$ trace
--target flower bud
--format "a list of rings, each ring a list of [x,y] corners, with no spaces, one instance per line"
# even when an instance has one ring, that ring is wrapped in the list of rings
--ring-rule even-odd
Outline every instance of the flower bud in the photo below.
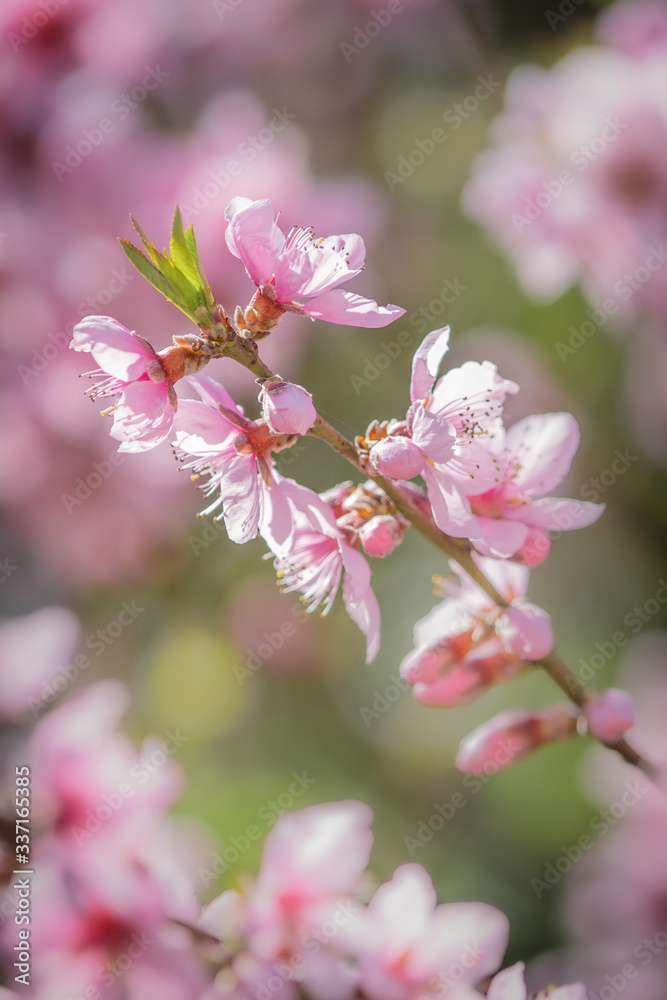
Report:
[[[599,739],[605,742],[617,742],[635,722],[634,706],[631,697],[626,691],[619,689],[607,689],[593,699],[586,708],[586,714],[590,732]]]
[[[511,557],[511,562],[516,562],[531,568],[538,565],[544,561],[549,554],[551,543],[548,533],[541,528],[533,526],[528,526],[528,533],[524,542],[520,549]]]
[[[362,524],[358,531],[358,535],[365,553],[370,556],[382,558],[388,555],[402,542],[403,534],[403,529],[397,518],[391,515],[378,515],[370,518]]]
[[[378,473],[392,479],[401,480],[409,480],[421,473],[424,466],[424,459],[420,450],[407,436],[386,437],[371,447],[369,459],[371,467]]]
[[[304,435],[313,425],[317,417],[317,413],[313,404],[311,394],[304,388],[292,383],[281,381],[274,381],[263,386],[260,396],[264,418],[272,430],[276,433]]]
[[[531,712],[527,710],[508,710],[500,713],[465,737],[461,742],[455,764],[464,773],[481,774],[491,774],[507,768],[542,745],[574,736],[577,732],[577,712],[571,706],[556,704],[540,712]]]
[[[498,619],[497,632],[503,642],[512,652],[526,660],[538,660],[550,653],[554,645],[554,636],[549,615],[540,608],[528,602],[521,602],[509,607]]]

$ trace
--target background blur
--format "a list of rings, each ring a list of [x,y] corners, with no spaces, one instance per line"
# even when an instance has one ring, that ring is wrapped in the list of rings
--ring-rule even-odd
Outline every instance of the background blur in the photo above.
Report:
[[[71,691],[101,677],[119,677],[134,693],[128,731],[136,738],[177,728],[188,738],[177,754],[188,784],[177,810],[204,823],[225,846],[256,822],[267,831],[279,810],[337,798],[360,797],[376,811],[374,869],[383,880],[408,859],[426,865],[443,900],[483,899],[507,911],[513,928],[509,961],[536,956],[570,941],[563,920],[564,881],[538,896],[530,882],[584,832],[606,799],[588,742],[553,747],[485,783],[466,780],[452,766],[459,738],[503,706],[549,703],[555,693],[543,677],[531,676],[451,712],[418,706],[397,681],[399,660],[411,649],[412,625],[435,604],[430,582],[443,560],[412,533],[391,558],[372,563],[383,618],[383,646],[375,664],[363,666],[363,640],[338,604],[326,620],[295,617],[296,598],[280,595],[260,541],[238,548],[215,526],[194,517],[202,501],[166,446],[113,463],[109,424],[83,395],[82,358],[67,351],[72,325],[88,313],[110,314],[161,349],[188,324],[130,269],[115,239],[132,236],[130,212],[158,244],[166,241],[174,203],[194,224],[207,273],[228,312],[251,297],[250,282],[225,247],[223,211],[233,195],[271,198],[284,226],[313,225],[319,234],[359,232],[368,246],[367,270],[349,288],[407,308],[404,319],[382,331],[339,329],[288,316],[263,352],[274,370],[309,387],[322,414],[351,437],[377,419],[404,415],[412,351],[426,331],[450,322],[454,337],[448,363],[487,358],[523,388],[505,409],[510,421],[532,412],[571,410],[582,425],[582,444],[563,494],[608,504],[598,525],[554,539],[550,558],[532,574],[531,598],[552,613],[561,655],[597,687],[610,686],[625,664],[651,659],[659,685],[664,674],[660,630],[666,615],[657,595],[664,575],[667,522],[664,422],[650,402],[667,378],[663,352],[637,340],[637,316],[611,321],[564,357],[556,349],[579,329],[594,301],[575,285],[551,301],[531,299],[492,238],[460,208],[473,160],[490,145],[489,126],[503,106],[505,80],[519,62],[548,66],[591,39],[601,3],[572,2],[555,22],[535,0],[402,0],[382,25],[376,15],[387,6],[358,0],[4,0],[0,14],[0,326],[5,365],[0,392],[0,482],[3,615],[18,616],[55,603],[76,611],[92,664],[68,686]],[[281,471],[319,490],[349,477],[345,464],[314,441],[277,458]],[[252,407],[254,386],[225,361],[209,371]],[[205,891],[211,897],[259,862],[259,841]],[[136,612],[130,627],[113,627],[126,601]],[[296,797],[289,790],[295,772],[314,780]],[[412,335],[411,347],[385,351],[404,329]],[[660,928],[667,920],[667,888],[655,916]],[[639,347],[652,380],[632,366]],[[445,808],[456,791],[463,793],[463,807]],[[447,141],[427,143],[439,126]]]

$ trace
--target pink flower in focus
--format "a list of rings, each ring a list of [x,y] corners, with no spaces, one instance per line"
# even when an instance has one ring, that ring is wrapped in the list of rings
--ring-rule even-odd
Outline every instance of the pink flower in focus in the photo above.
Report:
[[[256,201],[236,196],[227,206],[225,217],[229,222],[226,232],[226,241],[231,252],[241,260],[258,289],[251,305],[266,315],[270,325],[274,325],[285,310],[336,323],[372,328],[383,327],[404,314],[405,310],[393,305],[381,307],[374,301],[353,293],[340,291],[337,286],[353,277],[363,269],[365,258],[364,240],[355,234],[317,238],[311,228],[294,227],[286,238],[274,219],[273,205],[267,199]]]
[[[112,408],[115,417],[110,435],[121,442],[119,452],[141,452],[154,447],[167,438],[171,429],[177,404],[173,382],[186,372],[166,363],[170,347],[159,356],[149,343],[110,317],[90,315],[75,326],[70,347],[77,351],[90,352],[101,367],[87,374],[91,377],[103,377],[89,392],[93,399],[99,397],[120,396],[120,400]]]
[[[342,578],[343,584],[343,599],[349,615],[367,638],[367,662],[371,662],[377,654],[380,641],[380,610],[370,584],[371,572],[365,557],[346,541],[346,535],[337,525],[330,507],[316,494],[290,480],[281,480],[282,489],[291,504],[294,532],[287,544],[279,545],[264,532],[264,537],[275,556],[274,565],[285,593],[300,591],[309,613],[323,605],[322,615],[326,615],[331,608]]]
[[[419,864],[406,864],[396,870],[391,880],[378,889],[361,919],[355,947],[361,968],[361,991],[372,1000],[420,1000],[449,994],[449,986],[463,989],[472,987],[489,975],[499,966],[507,944],[509,929],[507,917],[494,907],[481,903],[458,903],[438,905],[434,888],[429,874]],[[449,974],[456,971],[456,980]]]
[[[488,1000],[529,1000],[524,978],[524,963],[520,962],[515,965],[506,969],[496,975],[490,984],[486,995]],[[579,983],[548,990],[538,995],[537,1000],[548,996],[549,1000],[587,1000],[588,994],[584,984]]]
[[[557,704],[538,712],[520,709],[503,711],[467,735],[461,742],[455,764],[464,773],[479,774],[492,774],[507,768],[542,745],[575,736],[577,732],[577,711],[571,705]]]
[[[426,336],[414,355],[410,391],[411,405],[404,428],[397,430],[396,435],[371,446],[369,457],[371,465],[387,474],[421,474],[425,481],[435,523],[443,532],[460,537],[474,537],[479,530],[466,496],[474,486],[481,491],[492,488],[498,480],[498,435],[502,427],[502,410],[506,394],[519,391],[516,384],[499,376],[494,365],[489,362],[468,362],[437,379],[440,363],[448,348],[450,327],[433,330]],[[402,437],[410,438],[410,445],[403,444]],[[398,441],[398,445],[387,442]]]
[[[549,554],[549,540],[544,529],[565,530],[587,526],[596,521],[605,509],[604,505],[563,498],[545,497],[546,493],[558,486],[568,472],[580,438],[577,422],[569,413],[552,413],[526,417],[504,432],[505,448],[499,460],[499,483],[482,494],[468,497],[472,510],[476,517],[479,531],[474,537],[475,548],[484,555],[508,559],[526,548],[529,552],[525,561],[532,566]]]
[[[626,691],[618,689],[607,689],[590,701],[585,711],[591,733],[603,742],[614,742],[618,740],[634,725],[635,719],[634,705],[631,697]]]
[[[524,600],[530,571],[523,566],[477,557],[475,561],[509,604],[501,609],[455,561],[449,560],[460,581],[446,578],[438,580],[439,588],[448,596],[414,627],[415,649],[401,662],[400,675],[414,687],[414,696],[422,703],[435,706],[448,707],[468,702],[493,685],[510,679],[527,669],[527,661],[540,659],[552,650],[554,639],[549,616],[542,609]]]
[[[291,512],[281,487],[282,479],[272,468],[271,452],[282,443],[272,433],[265,422],[249,420],[222,386],[205,375],[191,377],[190,382],[197,390],[203,402],[181,399],[174,423],[174,447],[180,457],[194,456],[184,467],[193,470],[194,478],[207,474],[210,480],[202,490],[207,497],[217,494],[214,500],[202,513],[206,515],[223,506],[222,517],[231,540],[239,544],[250,541],[260,532],[266,537],[270,535],[283,545],[291,533]]]
[[[312,395],[303,387],[278,379],[268,381],[263,385],[259,398],[262,404],[262,411],[264,419],[272,430],[276,433],[304,435],[313,425],[318,415],[312,401]]]

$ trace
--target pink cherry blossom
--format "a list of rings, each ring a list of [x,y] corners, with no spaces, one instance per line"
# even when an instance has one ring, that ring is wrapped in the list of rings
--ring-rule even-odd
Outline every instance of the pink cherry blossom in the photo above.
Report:
[[[289,480],[280,479],[281,487],[290,504],[294,531],[287,544],[277,544],[275,537],[263,532],[266,541],[276,558],[274,564],[285,593],[300,591],[309,613],[322,606],[322,615],[330,611],[342,578],[343,598],[348,614],[367,638],[367,663],[376,657],[380,641],[380,613],[376,598],[371,588],[371,572],[365,557],[346,540],[346,535],[338,526],[331,509],[317,494]]]
[[[497,974],[490,983],[487,994],[487,1000],[529,1000],[524,978],[525,965],[522,961]],[[539,993],[537,1000],[547,996],[550,1000],[587,1000],[588,994],[584,984],[578,983],[547,990],[545,994]]]
[[[476,729],[462,740],[456,760],[457,767],[465,773],[478,774],[492,774],[507,768],[541,746],[554,741],[573,737],[577,732],[577,712],[571,705],[557,704],[538,712],[521,709],[503,711]]]
[[[474,560],[508,603],[507,607],[499,608],[493,600],[454,560],[449,561],[458,578],[458,582],[450,578],[440,579],[437,585],[446,595],[445,600],[414,626],[415,649],[403,660],[400,669],[402,677],[414,686],[414,696],[422,703],[447,707],[470,701],[490,686],[510,679],[527,669],[527,661],[539,659],[552,651],[554,640],[549,616],[541,609],[524,599],[530,571],[523,566],[480,557]]]
[[[386,471],[421,473],[425,481],[435,523],[443,532],[462,537],[474,537],[479,530],[466,496],[474,485],[482,491],[491,488],[498,480],[498,435],[502,427],[502,410],[506,394],[519,391],[516,384],[499,376],[494,365],[489,362],[467,362],[437,379],[440,363],[448,348],[449,326],[433,331],[426,336],[414,355],[410,391],[411,405],[404,430],[395,437],[400,443],[391,447],[380,442],[377,458],[373,459],[373,447],[370,452],[371,464]],[[408,448],[401,440],[407,433],[412,447]],[[395,456],[389,448],[397,449]]]
[[[203,488],[204,496],[215,498],[202,513],[206,515],[223,506],[222,514],[229,537],[240,545],[256,537],[258,533],[275,536],[280,544],[285,542],[291,530],[291,514],[281,486],[283,481],[273,469],[271,453],[280,443],[264,421],[250,421],[222,386],[205,375],[197,375],[189,379],[203,401],[181,400],[174,422],[174,447],[180,457],[194,456],[184,467],[193,470],[194,478],[208,474],[208,482]]]
[[[102,316],[89,316],[75,326],[70,347],[77,351],[90,352],[100,367],[89,373],[89,377],[102,378],[89,391],[91,398],[120,396],[119,400],[112,408],[115,417],[110,435],[121,442],[119,452],[140,452],[154,447],[167,438],[171,429],[178,400],[173,387],[174,373],[165,363],[165,355],[158,355],[149,343],[110,317]]]
[[[586,715],[590,731],[599,739],[606,742],[614,742],[618,740],[634,725],[635,717],[634,705],[631,696],[625,691],[618,689],[607,689],[600,694],[594,697],[586,707]]]
[[[505,446],[499,464],[499,483],[482,494],[468,497],[479,528],[473,544],[480,553],[498,558],[508,558],[524,550],[526,562],[534,566],[541,553],[546,557],[549,545],[539,541],[544,529],[561,530],[587,526],[597,520],[604,510],[604,505],[569,499],[544,496],[561,483],[568,471],[579,443],[579,427],[570,413],[552,413],[526,417],[515,424],[504,434]]]
[[[362,238],[354,234],[318,238],[311,228],[293,227],[287,239],[275,221],[272,203],[267,199],[256,201],[237,196],[227,206],[225,217],[229,223],[226,233],[227,244],[231,252],[241,260],[258,289],[252,305],[277,314],[270,317],[273,323],[286,310],[335,323],[365,327],[383,327],[404,314],[405,310],[394,305],[380,306],[374,301],[353,293],[340,291],[337,286],[353,277],[364,268],[365,248]]]
[[[260,396],[264,420],[275,433],[304,435],[313,425],[317,417],[317,412],[312,401],[312,395],[301,386],[279,380],[264,383]]]
[[[361,991],[371,1000],[413,1000],[448,995],[449,991],[474,986],[498,968],[506,947],[509,930],[507,917],[494,907],[481,903],[457,903],[438,905],[434,888],[429,874],[419,864],[407,864],[398,868],[390,881],[377,890],[360,924],[355,948],[361,969]]]

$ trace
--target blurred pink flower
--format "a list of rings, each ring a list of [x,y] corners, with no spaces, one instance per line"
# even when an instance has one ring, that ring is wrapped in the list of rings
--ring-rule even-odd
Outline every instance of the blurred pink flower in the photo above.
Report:
[[[488,1000],[529,1000],[524,978],[524,963],[520,962],[515,965],[504,970],[496,975],[490,984],[486,995]],[[557,988],[549,988],[545,994],[541,994],[537,999],[548,996],[550,1000],[587,1000],[588,996],[587,990],[583,984],[579,983]]]
[[[429,874],[419,864],[406,864],[396,870],[391,880],[378,889],[361,919],[355,947],[361,970],[361,991],[372,1000],[420,1000],[424,998],[458,994],[456,990],[475,986],[499,967],[506,948],[509,932],[508,920],[499,910],[482,903],[457,903],[438,905],[434,888]]]
[[[73,612],[66,608],[53,606],[43,608],[23,617],[11,619],[0,624],[0,717],[8,720],[28,713],[35,702],[40,702],[46,686],[48,692],[52,690],[51,681],[65,668],[72,669],[71,663],[81,635],[81,626]],[[62,681],[65,686],[70,682],[67,675],[62,673]]]
[[[248,274],[259,287],[251,306],[268,310],[271,322],[286,310],[336,323],[365,327],[383,327],[404,314],[405,310],[393,305],[381,307],[374,301],[352,293],[340,291],[336,286],[350,279],[363,269],[366,251],[363,240],[356,234],[318,238],[311,228],[294,227],[286,239],[274,219],[274,212],[270,200],[252,201],[248,198],[236,197],[229,203],[225,215],[229,222],[226,232],[227,245],[232,253],[242,261]],[[294,300],[305,299],[305,304]]]

